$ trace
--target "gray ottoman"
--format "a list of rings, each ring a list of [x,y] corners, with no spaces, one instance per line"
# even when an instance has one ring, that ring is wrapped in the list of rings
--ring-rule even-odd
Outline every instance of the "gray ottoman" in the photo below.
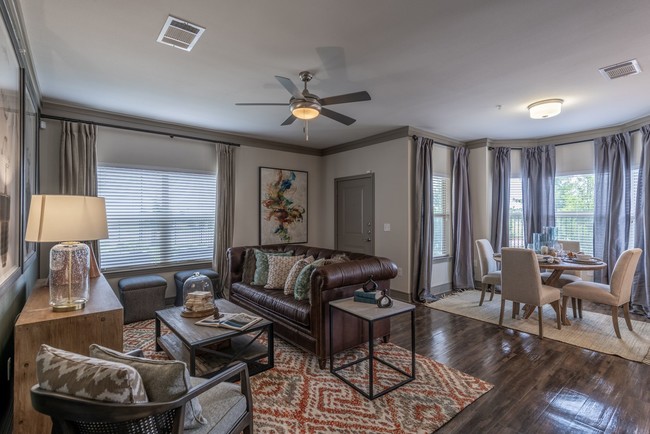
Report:
[[[167,286],[167,281],[162,277],[158,275],[146,275],[119,279],[118,285],[120,294],[120,299],[124,308],[124,324],[128,323],[155,318],[155,312],[165,308],[165,294]]]
[[[211,269],[200,269],[196,270],[181,271],[174,274],[176,290],[175,303],[176,307],[183,305],[183,288],[185,281],[195,273],[198,272],[211,280],[213,287],[215,298],[223,298],[219,291],[219,277],[218,273]]]

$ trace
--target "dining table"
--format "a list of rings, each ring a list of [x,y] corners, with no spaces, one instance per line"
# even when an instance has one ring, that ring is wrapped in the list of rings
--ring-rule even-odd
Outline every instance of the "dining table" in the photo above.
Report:
[[[546,279],[542,279],[543,284],[560,288],[559,281],[563,272],[568,271],[591,271],[603,269],[607,267],[607,263],[596,258],[590,261],[580,261],[576,259],[568,258],[554,258],[554,262],[550,263],[547,256],[538,261],[540,269],[551,270],[551,274]],[[524,318],[528,319],[535,309],[535,305],[524,305]],[[563,310],[560,305],[560,311],[556,313],[561,317],[562,325],[571,325],[571,322],[565,316],[559,315]],[[497,262],[501,263],[501,254],[495,253],[494,258]],[[575,303],[575,299],[572,299],[572,303]]]

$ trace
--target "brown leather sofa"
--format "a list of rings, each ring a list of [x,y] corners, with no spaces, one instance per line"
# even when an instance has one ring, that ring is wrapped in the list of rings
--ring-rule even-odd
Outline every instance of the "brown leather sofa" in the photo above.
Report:
[[[390,288],[390,279],[397,277],[397,266],[387,258],[300,245],[281,245],[231,247],[227,253],[229,268],[229,300],[274,322],[275,334],[294,345],[318,356],[320,368],[325,368],[329,350],[329,301],[353,296],[354,290],[358,289],[371,276],[381,289]],[[311,274],[311,300],[298,301],[291,295],[285,295],[281,289],[266,289],[261,286],[247,285],[241,281],[245,250],[252,247],[268,251],[284,252],[292,249],[295,255],[313,256],[317,259],[330,257],[344,253],[351,261],[317,267]],[[333,330],[336,345],[335,352],[352,347],[367,341],[368,332],[367,323],[338,311],[334,311]],[[383,337],[386,342],[390,334],[390,321],[375,322],[375,338]]]

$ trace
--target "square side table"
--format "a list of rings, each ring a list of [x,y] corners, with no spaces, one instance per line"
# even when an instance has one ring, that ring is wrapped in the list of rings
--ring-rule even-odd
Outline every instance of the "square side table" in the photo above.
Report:
[[[366,321],[368,325],[368,355],[352,362],[346,363],[338,367],[334,367],[333,338],[333,326],[330,320],[329,327],[330,372],[344,382],[367,398],[373,400],[390,392],[415,379],[415,305],[393,300],[393,306],[389,308],[380,308],[373,304],[355,302],[353,298],[347,298],[329,302],[330,318],[333,318],[332,313],[333,309],[337,309],[345,313]],[[411,321],[411,374],[391,363],[380,358],[374,354],[374,322],[380,320],[406,313],[410,313]],[[407,378],[377,393],[374,393],[374,364],[375,360]],[[338,372],[363,362],[368,360],[368,374],[369,378],[368,393],[343,376]]]

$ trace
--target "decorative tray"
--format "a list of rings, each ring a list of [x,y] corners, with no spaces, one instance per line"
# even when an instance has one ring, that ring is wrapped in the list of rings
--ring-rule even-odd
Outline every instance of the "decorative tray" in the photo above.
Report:
[[[593,258],[590,260],[582,260],[571,258],[565,258],[564,261],[569,263],[573,263],[585,265],[599,265],[603,263],[603,261],[597,258]]]

